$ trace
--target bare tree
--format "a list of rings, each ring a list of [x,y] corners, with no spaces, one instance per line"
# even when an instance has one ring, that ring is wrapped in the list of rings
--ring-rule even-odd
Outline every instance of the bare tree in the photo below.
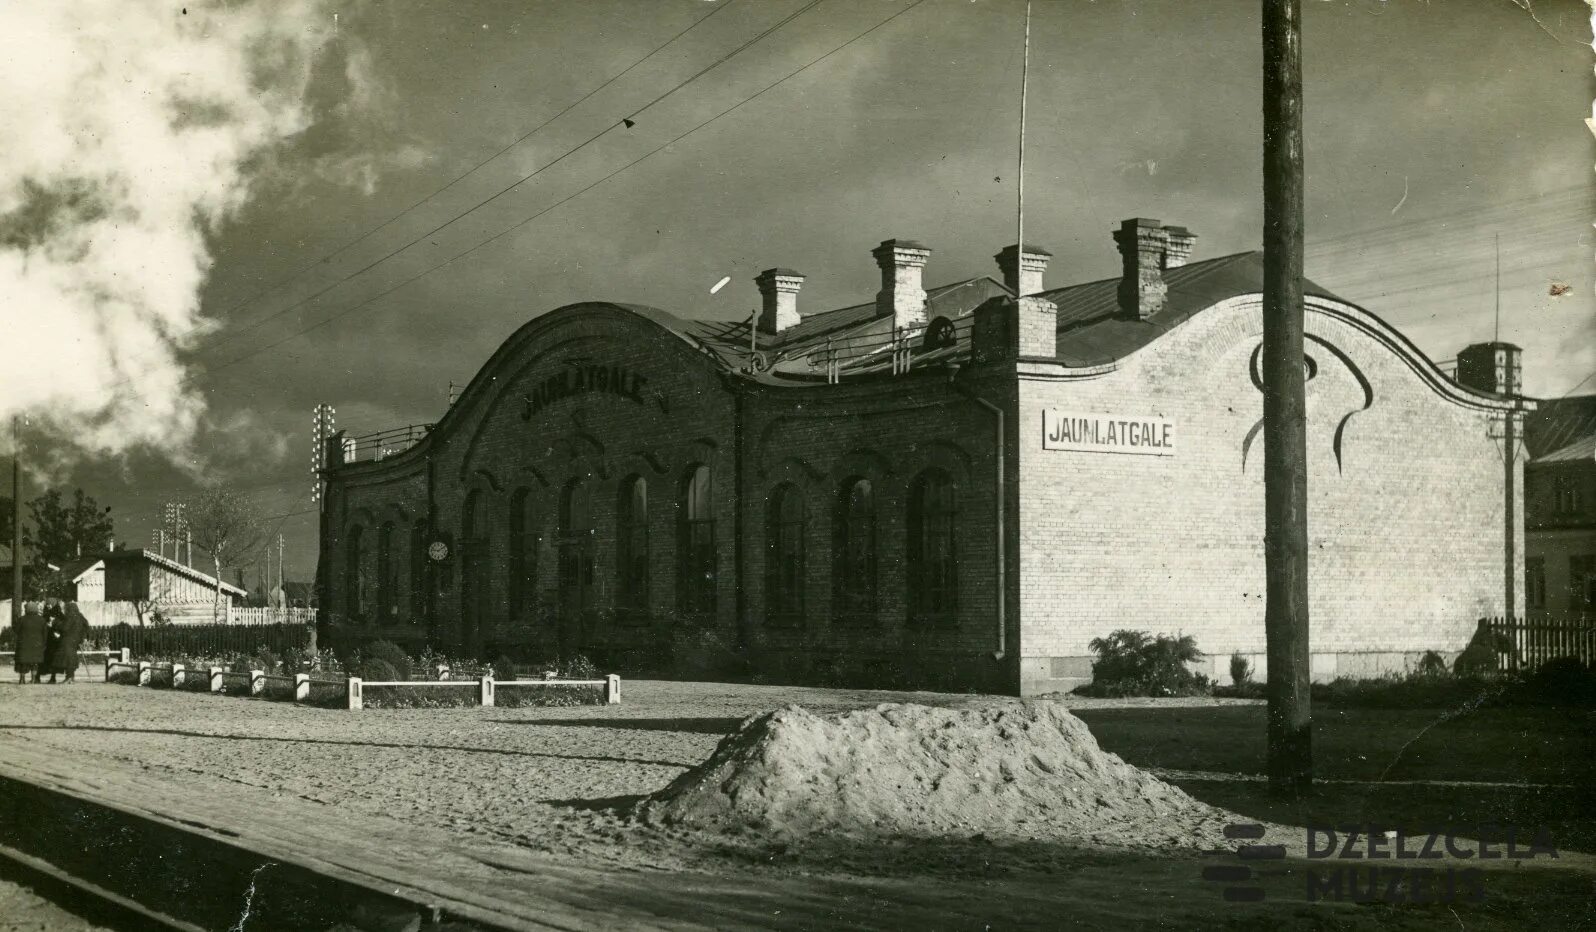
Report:
[[[222,577],[223,567],[229,565],[258,548],[264,536],[264,522],[257,508],[242,494],[223,488],[213,488],[203,492],[188,502],[185,511],[193,543],[212,556],[215,581],[215,596],[213,602],[213,619],[221,619]]]

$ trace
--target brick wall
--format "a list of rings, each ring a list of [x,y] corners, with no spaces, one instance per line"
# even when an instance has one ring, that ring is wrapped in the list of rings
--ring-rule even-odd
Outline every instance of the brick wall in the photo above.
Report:
[[[482,653],[513,642],[606,656],[659,654],[688,628],[707,628],[707,640],[775,678],[800,681],[866,675],[913,685],[976,685],[1014,690],[1018,678],[1013,656],[996,660],[993,415],[955,390],[942,370],[852,384],[777,389],[722,374],[690,344],[627,310],[593,304],[540,317],[503,346],[424,444],[382,461],[337,469],[328,500],[329,530],[324,546],[332,611],[346,607],[348,535],[355,525],[367,529],[360,557],[364,578],[376,579],[375,527],[393,521],[401,617],[372,631],[400,639],[425,635],[427,619],[410,613],[410,525],[427,520],[429,471],[436,532],[453,538],[452,581],[431,577],[434,638],[456,649]],[[928,467],[944,470],[958,487],[960,581],[957,619],[934,627],[908,621],[905,565],[907,489]],[[833,621],[832,615],[832,542],[841,482],[854,475],[871,479],[876,491],[879,613],[873,623]],[[699,462],[712,467],[718,587],[713,617],[685,617],[678,610],[678,505],[686,472]],[[805,612],[795,624],[770,625],[765,605],[766,503],[772,490],[789,481],[805,496]],[[592,485],[594,582],[589,611],[577,613],[560,604],[558,522],[561,491],[575,478]],[[620,482],[635,475],[648,482],[648,617],[617,617],[617,519]],[[537,543],[535,602],[512,618],[509,585],[511,506],[522,489],[530,498]],[[541,400],[527,419],[525,399],[577,358],[647,380],[638,397],[603,389]],[[481,618],[475,633],[467,625],[464,512],[471,493],[481,497]],[[1000,402],[1012,381],[975,386]]]
[[[1088,641],[1120,627],[1194,636],[1221,677],[1234,650],[1251,656],[1261,677],[1264,646],[1262,432],[1247,439],[1262,417],[1262,396],[1249,373],[1262,330],[1257,298],[1240,298],[1208,309],[1107,371],[1072,374],[1048,364],[1023,364],[1019,389],[1020,595],[1023,688],[1028,692],[1067,688],[1090,678]],[[1504,464],[1490,405],[1444,385],[1399,336],[1361,311],[1315,299],[1307,314],[1308,352],[1316,366],[1307,388],[1309,477],[1310,597],[1315,677],[1396,669],[1426,650],[1455,651],[1465,645],[1478,617],[1504,614]],[[1177,425],[1174,457],[1043,450],[1041,412],[1046,409],[1169,418]],[[1519,529],[1517,569],[1522,572],[1523,534]]]

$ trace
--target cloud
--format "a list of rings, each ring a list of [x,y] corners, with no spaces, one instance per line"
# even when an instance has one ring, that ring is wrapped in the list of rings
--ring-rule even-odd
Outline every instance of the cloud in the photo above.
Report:
[[[80,452],[106,455],[149,445],[181,458],[206,418],[204,401],[193,392],[178,356],[215,326],[201,315],[199,294],[213,262],[206,239],[250,198],[253,177],[279,146],[316,126],[318,113],[307,97],[322,61],[335,52],[351,108],[372,97],[366,58],[336,34],[331,8],[316,0],[172,4],[122,0],[76,0],[72,2],[10,5],[0,61],[0,122],[7,130],[0,152],[0,322],[6,331],[7,360],[0,367],[0,416],[23,415]],[[354,164],[330,145],[324,155],[347,175]]]

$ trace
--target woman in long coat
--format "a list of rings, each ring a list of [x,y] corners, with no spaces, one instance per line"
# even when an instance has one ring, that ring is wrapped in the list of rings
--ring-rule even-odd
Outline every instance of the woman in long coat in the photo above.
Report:
[[[44,655],[35,678],[36,683],[41,675],[49,673],[51,685],[56,682],[56,654],[60,639],[61,623],[64,614],[60,600],[55,598],[47,598],[44,603],[43,614],[46,624],[46,638]]]
[[[56,644],[51,672],[65,674],[65,683],[74,683],[76,670],[80,663],[78,654],[82,641],[87,634],[88,623],[79,606],[74,600],[66,603],[63,617],[58,621],[60,636]]]
[[[39,666],[43,663],[47,636],[46,622],[41,612],[41,605],[37,602],[25,602],[23,614],[18,618],[15,626],[16,650],[14,662],[19,684],[27,682],[27,675],[31,673],[37,683]]]

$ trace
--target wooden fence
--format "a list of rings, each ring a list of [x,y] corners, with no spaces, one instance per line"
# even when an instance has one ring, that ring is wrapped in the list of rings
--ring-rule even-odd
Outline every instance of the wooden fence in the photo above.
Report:
[[[342,696],[338,703],[348,710],[357,711],[365,708],[364,691],[367,687],[398,689],[438,687],[471,688],[480,707],[495,707],[497,691],[502,688],[600,687],[604,704],[618,704],[620,700],[620,676],[611,674],[594,680],[536,679],[530,680],[496,680],[489,674],[472,679],[368,682],[353,676],[335,679],[319,678],[303,673],[284,675],[267,673],[261,670],[231,671],[219,666],[188,666],[182,663],[133,661],[126,650],[107,654],[103,667],[105,682],[112,682],[113,675],[124,674],[134,686],[200,689],[213,693],[268,698],[268,685],[275,683],[291,690],[292,702],[310,703],[313,686],[336,688]]]
[[[1514,618],[1484,618],[1481,623],[1488,629],[1497,652],[1499,669],[1506,671],[1532,670],[1553,659],[1570,658],[1587,665],[1596,664],[1596,615],[1577,613],[1564,614],[1540,614]]]

